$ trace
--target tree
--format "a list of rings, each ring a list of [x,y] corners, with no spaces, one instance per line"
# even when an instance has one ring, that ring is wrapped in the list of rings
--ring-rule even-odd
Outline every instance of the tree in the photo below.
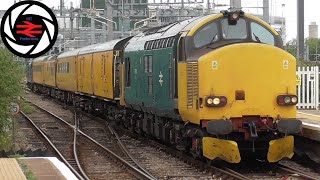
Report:
[[[314,61],[319,61],[320,59],[320,57],[318,56],[320,53],[320,39],[316,38],[307,38],[306,40],[306,44],[309,50],[309,60]]]
[[[296,39],[292,39],[294,40],[291,40],[286,43],[285,50],[292,55],[296,57],[297,40]]]
[[[23,87],[22,81],[23,77],[23,69],[21,63],[17,61],[14,61],[14,55],[4,48],[0,48],[0,149],[6,149],[8,140],[9,140],[8,136],[11,125],[11,122],[9,110],[11,102],[17,101],[17,97],[21,94]]]

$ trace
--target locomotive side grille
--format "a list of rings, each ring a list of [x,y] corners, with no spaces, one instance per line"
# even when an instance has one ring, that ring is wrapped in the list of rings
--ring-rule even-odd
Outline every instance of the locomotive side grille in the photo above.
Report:
[[[193,108],[193,100],[198,97],[198,62],[188,62],[187,65],[187,107],[190,108],[188,109]]]

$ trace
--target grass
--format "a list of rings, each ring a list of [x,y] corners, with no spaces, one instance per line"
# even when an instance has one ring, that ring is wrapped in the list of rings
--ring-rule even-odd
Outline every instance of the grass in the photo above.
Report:
[[[23,100],[21,100],[21,109],[24,113],[29,114],[31,114],[33,111],[34,110],[32,106],[27,102]]]
[[[21,161],[23,160],[17,159],[17,161],[23,172],[26,177],[27,180],[36,180],[36,178],[34,174],[33,173],[24,162]]]

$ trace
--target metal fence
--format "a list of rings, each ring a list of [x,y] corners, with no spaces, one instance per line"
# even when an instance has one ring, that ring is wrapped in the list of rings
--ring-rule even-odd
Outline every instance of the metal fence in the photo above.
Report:
[[[298,109],[314,109],[318,110],[319,108],[319,68],[318,66],[315,66],[311,67],[298,67],[298,69],[296,73],[297,75],[297,79],[301,78],[300,79],[300,83],[297,86],[298,103],[297,105]]]

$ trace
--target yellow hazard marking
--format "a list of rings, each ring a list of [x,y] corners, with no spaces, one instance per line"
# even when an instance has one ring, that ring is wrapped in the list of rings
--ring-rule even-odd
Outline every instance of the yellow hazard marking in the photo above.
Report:
[[[241,160],[241,158],[237,143],[234,141],[233,141],[218,139],[210,137],[204,137],[202,141],[203,145],[203,155],[209,159],[212,160],[216,158],[219,158],[230,163],[239,163]]]
[[[294,151],[294,137],[292,136],[288,136],[286,137],[270,141],[269,144],[268,156],[267,157],[269,162],[277,162],[286,157],[291,159],[294,154],[293,149]]]
[[[296,75],[296,85],[301,85],[301,79],[299,75]]]

